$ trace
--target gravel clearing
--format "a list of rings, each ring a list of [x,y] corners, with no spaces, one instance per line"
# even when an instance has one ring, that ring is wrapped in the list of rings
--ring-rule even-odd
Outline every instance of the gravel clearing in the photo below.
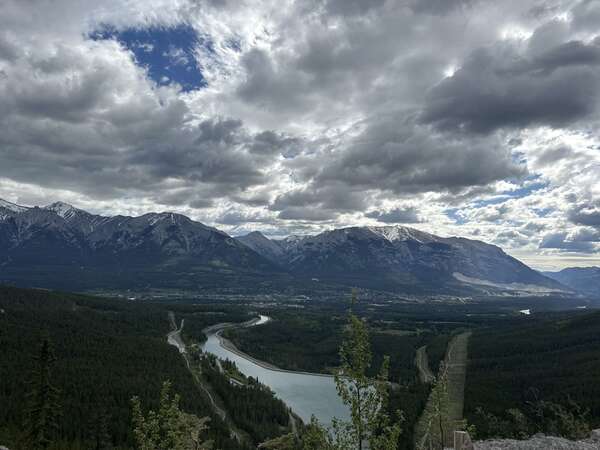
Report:
[[[600,430],[595,430],[589,439],[575,442],[560,438],[542,435],[535,435],[530,439],[525,441],[511,440],[492,440],[475,442],[474,446],[475,450],[600,450]]]

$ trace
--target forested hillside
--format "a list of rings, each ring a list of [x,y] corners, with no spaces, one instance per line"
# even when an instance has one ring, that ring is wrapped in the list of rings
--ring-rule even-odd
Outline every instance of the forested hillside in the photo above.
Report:
[[[230,438],[228,428],[212,410],[208,400],[195,385],[177,350],[167,344],[165,336],[169,329],[168,310],[173,310],[189,324],[189,334],[199,340],[203,326],[221,321],[241,321],[247,318],[245,310],[238,308],[137,303],[36,290],[28,290],[0,287],[0,387],[0,443],[17,450],[27,448],[22,439],[32,373],[42,337],[48,336],[53,345],[56,361],[51,372],[53,383],[60,391],[59,397],[61,409],[55,449],[68,450],[96,448],[90,444],[99,438],[98,434],[107,432],[107,443],[118,449],[133,448],[130,399],[136,394],[147,407],[156,407],[163,380],[171,380],[174,392],[181,394],[183,411],[210,418],[210,436],[217,448],[234,450],[249,448]],[[230,402],[233,406],[247,408],[239,397],[239,403]],[[105,430],[97,426],[105,422]]]
[[[600,313],[585,313],[551,314],[519,318],[493,328],[476,331],[470,341],[469,358],[465,399],[466,416],[477,428],[481,436],[498,435],[498,428],[503,429],[505,435],[518,437],[519,433],[530,434],[539,431],[569,434],[578,422],[585,422],[596,428],[600,423]],[[526,416],[515,419],[515,412],[509,409],[518,409]],[[561,430],[565,420],[569,421],[568,430]]]

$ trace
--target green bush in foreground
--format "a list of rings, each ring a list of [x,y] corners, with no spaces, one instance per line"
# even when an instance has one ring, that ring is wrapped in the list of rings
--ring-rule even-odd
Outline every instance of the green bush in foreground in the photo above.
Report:
[[[201,434],[208,429],[207,424],[208,418],[201,419],[194,415],[181,411],[179,406],[180,398],[177,394],[171,395],[171,386],[169,382],[165,382],[161,391],[159,408],[156,412],[151,410],[145,415],[138,397],[132,397],[134,433],[137,444],[139,450],[208,450],[212,448],[212,443],[201,438]]]

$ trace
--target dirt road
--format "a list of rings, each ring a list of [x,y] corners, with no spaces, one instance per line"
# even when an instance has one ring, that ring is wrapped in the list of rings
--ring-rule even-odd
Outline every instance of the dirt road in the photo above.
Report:
[[[192,369],[187,351],[186,346],[181,337],[181,332],[184,326],[184,319],[182,319],[180,327],[177,328],[174,312],[169,312],[169,320],[171,324],[172,331],[167,334],[167,340],[169,344],[175,346],[183,357],[190,372],[198,388],[200,388],[209,400],[213,409],[222,420],[227,421],[227,414],[225,410],[219,406],[213,395],[200,378],[198,373]],[[232,428],[231,431],[238,441],[241,439],[240,434],[238,431]]]

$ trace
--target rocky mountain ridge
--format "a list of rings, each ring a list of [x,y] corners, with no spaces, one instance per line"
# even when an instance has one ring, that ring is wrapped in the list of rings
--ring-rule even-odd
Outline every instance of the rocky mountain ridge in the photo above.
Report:
[[[406,286],[426,284],[440,286],[444,285],[467,284],[493,287],[518,286],[523,289],[529,286],[541,288],[551,291],[565,289],[559,283],[544,276],[507,254],[498,247],[478,241],[455,237],[445,238],[403,226],[382,227],[353,227],[331,230],[311,236],[294,236],[279,240],[271,240],[257,232],[238,237],[240,241],[265,257],[294,273],[308,277],[338,280],[360,280],[367,283],[380,284],[395,283]]]
[[[486,291],[502,289],[544,291],[548,292],[565,290],[561,284],[538,273],[493,245],[458,237],[441,237],[411,228],[398,226],[378,227],[348,227],[306,236],[292,236],[279,240],[270,239],[258,232],[235,238],[222,231],[193,220],[183,215],[169,212],[150,213],[135,217],[118,215],[111,217],[93,214],[59,201],[43,207],[27,207],[0,200],[0,281],[64,279],[89,280],[93,284],[113,283],[115,276],[125,285],[136,280],[150,287],[166,282],[171,286],[201,288],[208,283],[234,282],[241,276],[250,276],[262,280],[278,275],[299,279],[406,292],[433,292],[456,293],[475,290]]]
[[[171,280],[168,284],[175,284],[183,277],[187,278],[215,274],[229,275],[280,272],[271,262],[223,232],[194,221],[185,216],[173,213],[150,213],[138,217],[122,216],[107,217],[92,214],[63,203],[54,203],[45,207],[5,207],[3,202],[0,207],[0,277],[9,282],[13,280],[38,282],[44,286],[48,280],[57,280],[74,277],[79,278],[89,278],[92,284],[111,283],[116,274],[126,283],[138,279],[140,283],[151,286]]]

